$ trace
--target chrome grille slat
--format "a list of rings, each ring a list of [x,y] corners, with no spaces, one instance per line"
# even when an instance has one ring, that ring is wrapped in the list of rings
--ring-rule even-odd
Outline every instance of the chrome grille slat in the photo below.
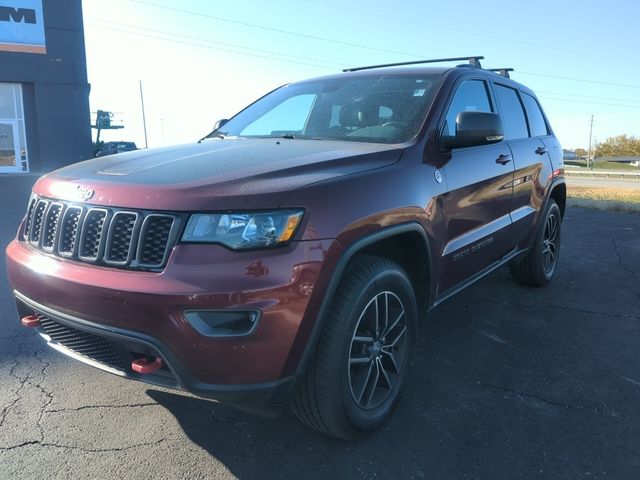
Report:
[[[30,198],[29,205],[27,210],[27,214],[25,218],[25,222],[23,236],[24,239],[27,240],[29,239],[29,232],[32,221],[32,216],[34,208],[37,202],[37,198]]]
[[[44,225],[42,231],[42,249],[49,252],[53,251],[57,239],[57,235],[60,217],[63,207],[63,205],[59,203],[51,203],[46,212],[44,220]]]
[[[59,229],[58,254],[65,257],[72,257],[76,251],[78,237],[78,232],[81,226],[80,223],[83,211],[82,207],[72,206],[68,206],[65,211],[62,218],[62,224]]]
[[[142,226],[141,235],[141,239],[139,243],[137,258],[140,265],[151,267],[155,267],[164,263],[168,254],[169,239],[171,235],[175,221],[173,216],[158,214],[150,214],[145,219]]]
[[[108,245],[105,254],[105,262],[116,265],[121,264],[125,264],[131,261],[134,251],[132,239],[136,233],[136,228],[139,224],[138,221],[139,215],[135,212],[122,211],[115,213],[110,223],[107,244]]]
[[[114,267],[143,270],[157,270],[163,268],[176,241],[178,231],[182,219],[182,215],[80,205],[68,202],[50,200],[33,196],[28,205],[23,234],[23,238],[33,247],[51,254],[78,261]]]
[[[109,212],[104,209],[91,208],[88,211],[84,218],[80,239],[78,255],[80,259],[92,262],[97,261],[100,256],[103,244],[104,232],[105,225]]]
[[[29,232],[29,239],[30,243],[36,246],[39,246],[41,238],[42,227],[46,210],[49,202],[45,200],[39,200],[36,205],[33,211],[32,217],[30,222],[31,224]]]

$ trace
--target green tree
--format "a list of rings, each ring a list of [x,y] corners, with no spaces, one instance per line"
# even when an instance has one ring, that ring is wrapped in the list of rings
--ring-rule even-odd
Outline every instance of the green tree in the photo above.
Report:
[[[640,140],[634,136],[629,136],[625,134],[607,138],[604,142],[598,143],[595,146],[595,157],[633,156],[640,156]]]
[[[586,157],[588,152],[585,149],[581,148],[576,148],[575,151],[576,156],[579,157]]]

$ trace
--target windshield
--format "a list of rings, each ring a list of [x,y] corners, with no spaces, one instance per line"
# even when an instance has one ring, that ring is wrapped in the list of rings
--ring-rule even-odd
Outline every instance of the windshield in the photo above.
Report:
[[[410,140],[418,133],[441,75],[386,75],[360,77],[352,76],[292,84],[280,88],[262,98],[238,114],[211,135],[214,136],[263,137],[280,137],[292,139],[320,139],[385,143],[402,143]]]

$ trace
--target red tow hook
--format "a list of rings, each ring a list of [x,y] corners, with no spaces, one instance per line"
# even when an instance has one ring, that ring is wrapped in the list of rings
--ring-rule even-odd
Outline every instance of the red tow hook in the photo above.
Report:
[[[21,318],[21,322],[23,326],[31,328],[37,327],[41,325],[39,316],[35,314],[27,316]]]
[[[133,361],[131,365],[132,370],[140,374],[149,374],[154,372],[161,368],[163,363],[161,357],[155,357],[155,360],[151,361],[143,357],[144,358],[139,358]]]

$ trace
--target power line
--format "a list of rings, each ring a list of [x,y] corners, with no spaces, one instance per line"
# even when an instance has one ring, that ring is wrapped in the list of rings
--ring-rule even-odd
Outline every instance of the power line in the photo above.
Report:
[[[575,97],[593,99],[604,100],[608,100],[622,102],[640,102],[640,99],[616,98],[585,95],[576,94],[561,92],[553,92],[540,90],[536,90],[536,93],[539,93],[555,95],[559,95]]]
[[[597,84],[606,85],[636,89],[640,89],[640,85],[635,85],[625,84],[610,82],[595,80],[570,77],[548,74],[539,73],[535,72],[527,72],[518,70],[518,74],[522,74],[550,78],[575,81],[579,82]]]
[[[92,17],[85,17],[92,22],[101,22],[108,25],[114,25],[129,29],[140,30],[192,40],[220,45],[233,48],[247,49],[253,51],[297,59],[323,63],[334,65],[340,67],[344,67],[344,64],[327,60],[318,59],[309,57],[283,53],[270,50],[261,49],[250,46],[246,46],[235,44],[211,40],[206,38],[193,36],[172,32],[144,27],[137,25],[128,24]]]
[[[227,23],[288,35],[303,38],[346,46],[393,54],[401,55],[416,58],[422,58],[422,56],[417,54],[394,50],[379,48],[366,45],[343,41],[307,34],[269,27],[227,18],[184,9],[177,8],[159,4],[144,0],[131,0],[137,3],[171,11]]]
[[[95,24],[89,24],[93,27],[107,30],[116,31],[127,34],[142,37],[160,40],[175,43],[189,45],[212,50],[219,51],[258,58],[314,67],[324,70],[329,70],[329,67],[321,65],[313,64],[304,62],[273,57],[246,52],[205,45],[198,43],[169,38],[137,32]]]
[[[156,3],[146,0],[131,0],[131,1],[157,8],[175,12],[232,24],[237,25],[303,38],[358,48],[387,53],[397,54],[414,58],[423,58],[423,55],[402,51],[386,49],[328,38],[270,27],[208,14],[200,12],[172,7]],[[615,86],[629,88],[640,89],[640,85],[634,85],[570,77],[533,72],[517,71],[522,74],[589,83]],[[389,17],[389,19],[402,20],[397,17]],[[336,8],[348,9],[350,7],[343,7],[337,6]],[[467,30],[459,30],[462,32],[469,33]]]
[[[240,49],[249,49],[255,52],[259,52],[285,57],[339,66],[344,66],[340,63],[325,60],[277,52],[271,50],[259,49],[192,36],[111,21],[89,17],[88,20],[101,22],[112,25],[116,25],[130,29],[142,30],[170,36],[182,38]],[[196,46],[210,49],[260,58],[315,67],[330,70],[326,66],[304,62],[290,60],[234,50],[212,47],[196,43],[182,41],[115,28],[94,24],[95,27],[166,41]],[[156,4],[142,0],[132,0],[136,2],[189,14],[195,14],[202,16],[259,28],[297,35],[296,33],[264,27],[202,14],[194,12]],[[561,76],[530,72],[518,71],[523,74],[590,83],[601,84],[631,88],[640,88],[639,86]],[[640,100],[580,95],[558,92],[544,92],[549,94],[618,101],[635,102],[640,102]],[[634,106],[624,105],[605,104],[592,102],[583,102],[572,100],[577,103],[590,103],[602,105],[618,106],[628,108],[635,108]],[[299,34],[300,35],[326,41],[337,42],[333,40]],[[359,47],[363,46],[346,42],[338,42]],[[324,4],[313,0],[306,0],[312,3]],[[551,100],[573,101],[569,99],[555,99]],[[388,17],[392,19],[397,17]]]
[[[428,23],[412,19],[398,17],[377,13],[367,10],[361,9],[315,0],[304,0],[305,2],[344,11],[355,13],[359,15],[366,15],[386,20],[390,20],[434,29],[447,31],[495,40],[500,42],[504,42],[504,36],[492,35],[476,32],[472,32],[467,29],[455,28],[442,25]],[[557,46],[517,40],[510,38],[508,43],[515,44],[520,44],[529,46],[546,48],[557,50]],[[564,50],[568,52],[586,54],[593,56],[591,52],[580,50]]]
[[[581,100],[573,99],[561,98],[557,98],[545,96],[540,96],[539,98],[551,101],[560,101],[565,102],[586,104],[595,105],[599,105],[611,107],[616,107],[634,109],[640,109],[640,105],[627,105],[617,104],[598,102],[593,102]]]

